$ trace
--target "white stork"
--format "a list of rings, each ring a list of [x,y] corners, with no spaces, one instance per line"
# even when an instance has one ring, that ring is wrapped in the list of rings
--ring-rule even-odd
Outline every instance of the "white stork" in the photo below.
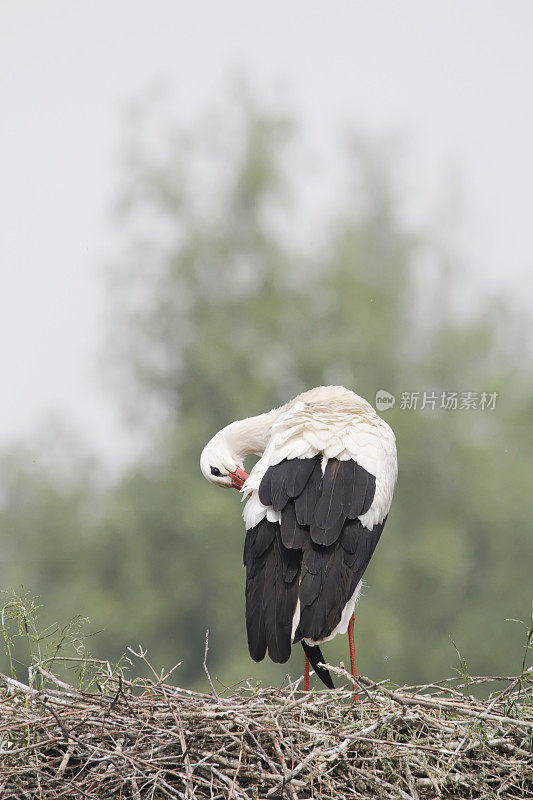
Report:
[[[318,644],[332,639],[337,633],[349,633],[352,676],[356,676],[353,630],[356,604],[361,590],[362,577],[378,542],[390,508],[397,475],[397,459],[394,433],[366,400],[341,386],[326,386],[304,392],[285,405],[264,414],[231,423],[216,434],[203,449],[200,462],[204,478],[219,486],[238,488],[248,499],[243,514],[247,532],[244,547],[246,574],[246,620],[249,650],[253,660],[262,661],[267,650],[273,662],[284,663],[289,659],[292,644],[301,641],[305,655],[304,690],[309,689],[309,661],[325,685],[333,689],[331,675],[318,664],[324,661]],[[242,466],[245,455],[253,453],[261,457],[248,475]]]

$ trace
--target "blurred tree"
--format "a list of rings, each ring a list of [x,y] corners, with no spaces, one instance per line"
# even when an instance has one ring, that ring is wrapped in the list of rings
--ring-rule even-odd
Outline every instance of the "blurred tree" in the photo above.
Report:
[[[527,484],[533,477],[528,455],[533,435],[530,377],[517,374],[520,328],[507,305],[480,294],[467,316],[451,305],[428,307],[418,276],[437,262],[430,237],[410,230],[404,222],[385,147],[354,139],[345,159],[351,186],[339,206],[304,243],[294,233],[299,218],[298,181],[290,179],[295,150],[292,121],[269,111],[245,92],[192,132],[165,122],[160,136],[152,123],[161,118],[161,109],[133,108],[126,157],[126,177],[117,212],[125,240],[122,262],[110,270],[111,314],[106,358],[134,425],[146,431],[146,449],[104,499],[96,490],[86,494],[83,470],[51,492],[49,470],[39,473],[40,495],[27,468],[8,461],[2,521],[6,542],[19,530],[17,548],[4,549],[3,585],[21,582],[51,602],[54,613],[63,605],[90,615],[103,633],[95,642],[101,653],[118,657],[126,645],[142,641],[159,664],[184,660],[177,679],[186,684],[201,681],[205,628],[211,629],[211,671],[227,683],[247,676],[280,681],[288,668],[249,662],[245,641],[242,555],[243,529],[238,496],[209,487],[198,470],[199,452],[213,433],[229,421],[262,412],[317,384],[342,382],[372,401],[380,387],[396,393],[398,403],[386,416],[397,434],[400,465],[399,483],[386,533],[367,573],[368,592],[361,603],[358,624],[360,668],[378,678],[414,682],[446,676],[457,661],[450,639],[454,639],[475,672],[516,672],[521,658],[520,633],[504,620],[529,615],[533,544],[527,527],[533,504]],[[402,391],[451,391],[500,392],[495,411],[402,410],[398,402]],[[347,643],[336,641],[326,648],[330,660],[347,659]],[[436,285],[461,281],[461,274],[445,268],[434,276]],[[25,498],[23,519],[14,520],[12,492]],[[87,496],[100,513],[86,516]],[[61,584],[52,578],[55,569],[65,573]],[[293,675],[302,669],[298,650]]]

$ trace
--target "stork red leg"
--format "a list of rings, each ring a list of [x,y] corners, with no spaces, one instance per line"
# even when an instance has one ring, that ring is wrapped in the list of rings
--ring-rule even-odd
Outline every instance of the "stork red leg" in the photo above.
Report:
[[[351,671],[353,677],[357,678],[357,673],[355,652],[354,637],[354,633],[355,611],[354,611],[351,618],[348,626],[349,644],[350,649]],[[353,688],[353,699],[354,703],[359,703],[359,695],[355,686]]]
[[[310,664],[309,659],[304,655],[304,681],[303,688],[304,692],[309,692],[309,682]]]

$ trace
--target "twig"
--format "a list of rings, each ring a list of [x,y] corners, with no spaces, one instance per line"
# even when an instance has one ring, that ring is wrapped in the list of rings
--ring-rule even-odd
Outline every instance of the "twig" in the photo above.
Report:
[[[217,693],[208,670],[207,663],[207,657],[209,649],[208,643],[209,631],[210,630],[206,630],[205,643],[205,650],[204,654],[203,667],[214,695],[218,700],[219,696]]]
[[[227,800],[231,800],[231,799],[235,785],[236,780],[241,766],[243,750],[243,742],[244,736],[241,739],[241,744],[239,752],[239,756],[237,766],[233,778],[233,780],[228,793]]]
[[[68,746],[64,754],[59,767],[57,771],[57,776],[62,777],[64,773],[70,759],[74,751],[75,743],[73,739],[69,739]]]
[[[515,726],[523,727],[529,729],[533,729],[533,721],[522,720],[501,715],[497,715],[468,709],[461,704],[451,702],[447,700],[433,700],[422,696],[412,697],[397,692],[391,691],[381,685],[380,690],[393,700],[401,705],[408,706],[415,706],[419,705],[428,708],[443,710],[455,710],[459,711],[467,716],[475,718],[479,720],[489,720]],[[372,680],[358,675],[358,679],[368,686],[377,687]]]

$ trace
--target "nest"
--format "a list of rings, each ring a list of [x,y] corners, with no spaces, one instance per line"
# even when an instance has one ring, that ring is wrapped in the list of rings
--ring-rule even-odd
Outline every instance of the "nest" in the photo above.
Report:
[[[395,798],[533,798],[533,717],[531,669],[519,678],[504,677],[446,681],[424,686],[392,689],[361,676],[357,680],[361,701],[353,704],[351,688],[303,693],[299,680],[277,689],[257,689],[247,684],[208,694],[190,691],[170,685],[169,674],[136,681],[104,669],[99,676],[100,692],[82,691],[63,682],[40,666],[30,676],[29,685],[1,676],[0,798],[99,799],[223,798],[230,800],[277,798]],[[489,699],[476,699],[472,693],[482,684],[490,690]],[[352,680],[342,668],[330,667],[335,672]]]

